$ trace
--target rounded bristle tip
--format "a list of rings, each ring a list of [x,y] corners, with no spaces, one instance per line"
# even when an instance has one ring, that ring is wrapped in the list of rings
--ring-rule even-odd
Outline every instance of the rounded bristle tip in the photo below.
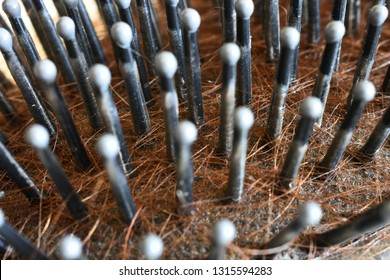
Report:
[[[34,124],[30,126],[29,126],[26,131],[25,136],[26,141],[32,146],[39,149],[48,147],[49,141],[50,141],[50,137],[47,129],[43,126],[39,124]]]
[[[280,43],[281,45],[290,49],[295,49],[297,46],[300,40],[300,34],[296,28],[290,27],[286,27],[282,29],[280,36]]]
[[[12,50],[13,44],[12,36],[11,35],[6,29],[2,28],[0,28],[0,48],[1,50],[6,52]]]
[[[76,38],[76,29],[74,21],[69,17],[63,16],[65,17],[61,17],[57,23],[56,28],[59,35],[65,40],[71,40]]]
[[[96,64],[90,68],[89,72],[89,76],[94,87],[95,87],[101,90],[105,90],[109,88],[111,81],[111,73],[108,67],[102,64]]]
[[[34,67],[34,73],[37,78],[41,81],[48,84],[52,83],[56,81],[57,73],[57,69],[56,65],[50,60],[46,59],[44,60],[38,61]]]
[[[213,235],[214,241],[219,243],[221,245],[225,246],[229,244],[233,241],[236,236],[236,229],[234,225],[230,220],[226,219],[222,219],[222,220],[217,221],[215,225],[214,226],[214,231]]]
[[[384,5],[378,4],[376,5],[374,5],[369,12],[369,16],[368,20],[371,25],[376,26],[382,25],[384,23],[388,16],[388,10]]]
[[[188,8],[184,10],[181,15],[181,20],[184,27],[188,32],[196,32],[200,26],[201,20],[199,13],[194,9],[190,8]]]
[[[196,140],[197,136],[197,129],[195,125],[190,121],[183,121],[178,124],[178,126],[176,130],[176,138],[178,142],[185,144],[191,144]]]
[[[323,213],[321,208],[320,205],[312,201],[307,201],[304,205],[303,204],[299,210],[298,217],[298,219],[306,226],[312,226],[316,225],[321,221]]]
[[[236,110],[235,115],[235,123],[240,127],[243,129],[247,130],[251,128],[254,123],[254,115],[252,111],[249,108],[245,107],[240,107]]]
[[[163,51],[158,54],[157,54],[155,63],[157,72],[167,78],[172,78],[175,74],[177,70],[178,64],[176,57],[171,52],[165,51]]]
[[[115,2],[120,8],[124,9],[129,8],[131,4],[131,0],[115,0]]]
[[[21,16],[21,8],[18,2],[14,0],[5,0],[2,5],[4,12],[9,16],[13,18],[20,18]]]
[[[328,23],[325,29],[325,34],[326,42],[329,43],[336,42],[340,41],[343,37],[345,33],[345,28],[344,24],[340,21],[333,21],[329,23]]]
[[[154,234],[148,234],[143,240],[141,244],[141,248],[142,252],[146,259],[151,260],[155,260],[160,259],[161,256],[163,252],[164,246],[162,239],[158,236]]]
[[[104,158],[111,159],[117,157],[120,148],[119,146],[119,142],[116,136],[112,134],[105,134],[99,138],[96,146],[98,151]]]
[[[310,97],[301,102],[301,114],[303,117],[307,117],[312,119],[316,119],[320,117],[323,111],[323,105],[320,99],[316,97]]]
[[[252,0],[238,0],[235,5],[235,9],[238,15],[239,16],[244,19],[249,19],[253,13],[254,11],[254,4]]]
[[[240,58],[241,52],[240,53],[240,48],[234,43],[225,43],[222,47],[220,51],[220,57],[223,63],[230,64],[228,65],[233,65],[237,64],[237,63]]]
[[[82,249],[83,245],[81,240],[78,237],[70,235],[65,235],[60,241],[58,245],[58,251],[60,255],[61,258],[65,260],[75,260],[80,259],[83,253]]]
[[[117,45],[121,48],[125,49],[130,47],[130,44],[132,40],[132,32],[131,28],[127,23],[123,22],[117,22],[112,26],[110,31],[111,35],[111,36]]]
[[[368,102],[374,99],[376,92],[376,91],[375,87],[373,83],[369,81],[359,81],[355,86],[353,89],[353,98],[358,100],[362,100],[363,101]]]

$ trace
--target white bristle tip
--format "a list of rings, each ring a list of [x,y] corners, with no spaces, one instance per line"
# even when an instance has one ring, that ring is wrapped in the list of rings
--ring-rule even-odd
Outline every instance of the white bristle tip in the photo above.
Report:
[[[2,28],[0,28],[0,48],[1,50],[6,52],[12,50],[13,44],[12,36],[11,35],[6,29]]]
[[[233,65],[237,64],[237,63],[240,58],[241,52],[239,47],[234,43],[226,43],[221,47],[220,52],[220,57],[223,63],[231,65]]]
[[[301,104],[301,116],[313,119],[317,119],[322,116],[321,115],[323,111],[323,105],[320,99],[316,97],[307,97]]]
[[[235,124],[241,128],[245,130],[248,130],[253,126],[254,122],[254,115],[250,109],[246,107],[238,107],[240,108],[236,109],[235,116]]]
[[[327,43],[331,43],[340,41],[343,37],[345,34],[345,28],[344,24],[340,21],[333,21],[329,23],[328,23],[325,29],[325,38]]]
[[[131,4],[131,0],[115,0],[115,2],[120,8],[124,9],[129,8]]]
[[[372,7],[369,12],[369,17],[368,21],[371,25],[376,26],[382,25],[384,23],[388,16],[388,10],[385,6],[381,4],[377,4]]]
[[[164,244],[161,238],[158,236],[154,234],[149,234],[143,238],[141,245],[141,250],[146,259],[151,260],[155,260],[160,259],[164,249]]]
[[[184,10],[181,15],[181,21],[183,25],[184,28],[189,32],[196,32],[200,26],[201,20],[199,13],[194,9],[190,8],[188,8]]]
[[[104,158],[111,159],[117,157],[120,147],[119,142],[116,136],[112,134],[105,134],[99,138],[96,146],[98,151]]]
[[[49,141],[50,141],[50,137],[47,129],[43,126],[39,124],[33,124],[27,128],[25,135],[25,140],[32,146],[39,149],[48,147]]]
[[[230,220],[226,219],[221,219],[215,223],[213,231],[213,240],[223,246],[225,246],[229,244],[235,239],[236,235],[236,229],[234,225]]]
[[[111,35],[111,36],[117,45],[121,48],[125,49],[130,47],[130,44],[132,40],[132,36],[133,36],[131,28],[127,23],[123,22],[117,22],[112,26],[110,31]]]
[[[41,60],[36,63],[33,70],[34,71],[34,75],[41,81],[47,84],[50,84],[55,82],[56,81],[57,73],[57,69],[56,65],[50,60],[46,59],[45,60]]]
[[[67,7],[72,8],[76,8],[78,6],[79,0],[62,0],[62,3]]]
[[[76,29],[74,21],[69,17],[64,16],[59,19],[56,25],[56,29],[59,35],[65,40],[71,40],[76,38]]]
[[[13,18],[20,18],[21,16],[21,8],[19,4],[16,0],[5,0],[2,5],[4,12],[9,16]]]
[[[321,221],[323,214],[320,205],[312,201],[308,201],[300,207],[298,214],[298,218],[304,226],[312,226],[316,225]]]
[[[353,89],[353,98],[358,100],[362,100],[363,101],[368,102],[374,99],[376,92],[376,91],[375,87],[373,83],[368,81],[361,81],[357,83]]]
[[[196,140],[197,136],[197,129],[195,125],[190,121],[182,121],[177,125],[175,136],[176,134],[176,140],[181,143],[190,145],[191,144]]]
[[[0,227],[1,227],[5,224],[6,220],[4,213],[1,208],[0,210]]]
[[[244,19],[249,19],[253,13],[254,11],[254,4],[252,0],[238,0],[235,5],[235,9],[238,16]]]
[[[95,65],[91,67],[89,71],[89,75],[91,82],[93,86],[101,90],[106,90],[109,88],[111,81],[111,73],[108,67],[102,64],[95,64]]]
[[[60,256],[63,260],[77,260],[82,258],[83,252],[83,248],[82,250],[83,245],[81,240],[76,236],[68,235],[66,235],[59,241],[58,246],[58,252]]]
[[[175,74],[177,70],[178,64],[176,57],[171,52],[165,51],[161,51],[163,52],[158,53],[155,60],[155,66],[158,73],[158,74],[163,76],[167,78],[172,78]]]
[[[300,34],[296,28],[290,27],[286,27],[284,28],[283,28],[280,34],[280,43],[282,47],[286,47],[290,49],[295,49],[297,46],[300,40]]]

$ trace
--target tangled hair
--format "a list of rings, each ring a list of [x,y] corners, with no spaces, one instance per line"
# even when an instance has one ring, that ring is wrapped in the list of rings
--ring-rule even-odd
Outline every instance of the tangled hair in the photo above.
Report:
[[[275,195],[274,191],[278,186],[278,176],[299,118],[299,104],[305,98],[311,95],[324,46],[323,31],[319,45],[308,43],[307,22],[302,27],[297,83],[289,91],[282,135],[268,146],[264,142],[265,127],[269,110],[276,65],[266,59],[266,48],[259,16],[254,14],[251,21],[253,98],[251,108],[255,116],[255,123],[250,132],[248,145],[244,197],[239,203],[225,203],[229,165],[228,159],[217,154],[221,82],[221,64],[218,51],[223,42],[219,17],[220,10],[212,5],[212,1],[192,1],[192,5],[200,13],[202,20],[199,32],[199,41],[205,120],[193,149],[195,215],[183,216],[178,214],[175,196],[175,165],[166,158],[164,119],[159,97],[160,88],[156,77],[149,75],[153,97],[148,107],[151,121],[151,132],[141,137],[135,135],[123,82],[117,68],[104,22],[97,17],[95,25],[108,59],[113,78],[111,86],[136,176],[127,179],[137,208],[137,213],[131,224],[127,225],[122,222],[99,156],[95,149],[95,141],[102,132],[96,133],[91,129],[79,92],[73,84],[59,83],[71,113],[93,163],[93,168],[86,172],[79,171],[74,164],[59,127],[50,145],[77,192],[88,209],[88,221],[75,221],[56,192],[53,183],[33,149],[26,144],[23,138],[24,130],[33,122],[18,87],[9,88],[6,93],[20,115],[16,121],[10,123],[0,116],[1,129],[9,139],[8,148],[47,197],[38,205],[30,204],[4,172],[0,172],[0,185],[5,195],[0,200],[0,205],[11,224],[33,242],[42,251],[54,257],[57,241],[67,233],[79,236],[84,244],[85,255],[91,259],[141,259],[139,244],[145,234],[154,232],[164,240],[163,259],[206,259],[210,251],[212,225],[221,218],[229,218],[237,228],[237,238],[228,246],[225,259],[249,259],[260,253],[258,249],[292,220],[302,202],[312,200],[321,205],[324,215],[320,224],[311,228],[286,248],[276,254],[274,258],[299,259],[360,259],[389,258],[390,230],[386,227],[341,244],[325,248],[317,248],[312,239],[314,235],[339,226],[390,198],[390,149],[388,140],[373,161],[359,162],[357,152],[364,143],[389,104],[389,93],[379,92],[390,58],[390,27],[387,21],[383,29],[370,79],[378,91],[374,100],[368,104],[342,160],[336,170],[326,173],[315,173],[315,167],[324,156],[346,112],[345,106],[352,83],[353,75],[361,49],[369,1],[362,2],[362,18],[359,37],[345,36],[342,45],[339,70],[334,73],[321,127],[315,126],[298,177],[296,187],[282,195]],[[164,5],[164,1],[154,1],[159,16],[164,42],[168,42]],[[321,1],[321,31],[331,19],[331,1]],[[280,22],[282,27],[287,25],[288,1],[280,1]],[[186,102],[180,104],[180,120],[188,119]],[[17,254],[8,250],[2,259],[19,258]],[[170,50],[167,43],[163,49]]]

